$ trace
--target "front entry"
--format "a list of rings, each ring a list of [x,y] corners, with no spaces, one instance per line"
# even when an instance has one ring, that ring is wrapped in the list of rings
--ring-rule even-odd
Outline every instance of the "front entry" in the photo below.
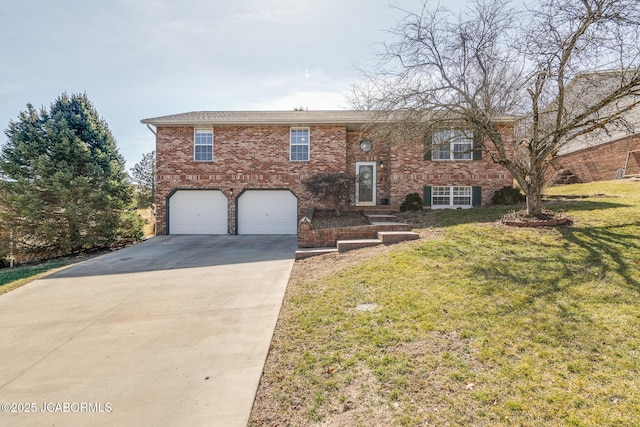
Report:
[[[356,162],[356,205],[376,205],[376,162]]]

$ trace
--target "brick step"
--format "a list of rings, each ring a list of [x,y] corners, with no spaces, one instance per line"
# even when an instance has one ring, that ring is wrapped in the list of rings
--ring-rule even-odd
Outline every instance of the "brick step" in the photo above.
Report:
[[[303,259],[309,257],[331,253],[338,252],[338,248],[301,248],[295,251],[295,260]]]
[[[371,224],[377,227],[378,231],[410,231],[412,227],[408,224],[396,222],[371,222]]]
[[[381,214],[367,214],[366,216],[368,221],[371,223],[374,222],[396,222],[397,218],[397,216],[388,214],[383,215]]]
[[[398,243],[403,241],[416,240],[420,238],[419,234],[414,232],[406,231],[382,231],[377,233],[378,239],[382,241],[384,245],[385,244],[389,244]]]
[[[382,241],[378,239],[361,239],[357,240],[337,240],[337,248],[338,252],[344,252],[350,250],[379,245],[382,244]]]
[[[383,244],[392,244],[404,241],[415,240],[419,239],[419,234],[408,231],[381,231],[377,233],[378,239],[372,239],[337,240],[337,248],[300,248],[295,253],[295,260],[297,260],[319,255],[338,252],[345,252],[351,250]]]

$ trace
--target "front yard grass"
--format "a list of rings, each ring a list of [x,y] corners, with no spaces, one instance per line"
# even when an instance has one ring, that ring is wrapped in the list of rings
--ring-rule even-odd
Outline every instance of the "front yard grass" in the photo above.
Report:
[[[0,269],[0,295],[8,292],[45,275],[68,264],[66,261],[55,261],[34,265]]]
[[[430,212],[434,226],[420,231],[430,238],[387,248],[378,248],[299,261],[294,268],[249,425],[320,425],[343,426],[399,425],[542,426],[636,426],[640,417],[640,200],[640,182],[618,181],[551,188],[551,194],[606,194],[586,199],[551,201],[545,208],[566,212],[575,222],[568,228],[521,229],[502,226],[497,220],[512,207]]]

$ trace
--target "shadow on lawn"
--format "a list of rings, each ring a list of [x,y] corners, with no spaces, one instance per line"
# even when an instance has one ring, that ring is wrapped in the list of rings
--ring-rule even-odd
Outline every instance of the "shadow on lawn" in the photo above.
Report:
[[[502,205],[498,206],[493,206],[479,207],[471,209],[465,209],[451,210],[447,209],[430,211],[435,215],[435,223],[437,227],[445,227],[473,223],[485,223],[496,222],[504,215],[511,212],[517,212],[526,209],[525,205]],[[578,199],[576,200],[548,201],[543,204],[544,208],[557,212],[576,211],[588,211],[631,207],[631,205],[613,202]]]
[[[542,203],[544,204],[544,208],[558,212],[569,211],[588,211],[609,209],[618,208],[624,208],[633,207],[631,205],[613,202],[578,199],[579,200],[569,200],[561,201],[555,200]]]
[[[588,254],[584,262],[589,265],[600,266],[606,270],[610,268],[624,279],[627,284],[640,292],[640,284],[633,272],[639,270],[640,266],[625,261],[621,254],[633,251],[640,252],[640,241],[635,233],[623,231],[628,228],[640,226],[640,220],[632,223],[600,227],[570,228],[564,228],[559,231],[567,241],[586,250]],[[640,258],[636,258],[635,263],[640,262]]]
[[[536,243],[532,246],[530,255],[504,253],[503,258],[495,258],[490,262],[474,265],[473,276],[485,278],[478,290],[490,303],[486,309],[490,313],[501,318],[515,316],[519,319],[532,319],[537,326],[530,332],[540,339],[549,340],[559,346],[571,346],[577,330],[591,323],[591,319],[580,310],[580,303],[572,297],[571,287],[604,277],[618,275],[617,279],[601,290],[602,301],[615,302],[618,298],[618,288],[623,286],[635,293],[640,293],[640,241],[637,234],[640,220],[624,224],[598,227],[575,228],[567,227],[559,229],[562,243],[561,248],[556,244]],[[522,328],[528,329],[527,325],[523,323]]]
[[[517,256],[509,260],[509,257],[473,266],[473,274],[484,278],[484,292],[488,295],[500,293],[504,282],[520,286],[526,291],[527,297],[521,303],[525,306],[540,298],[551,297],[566,290],[569,282],[562,279],[571,278],[590,270],[603,275],[614,273],[622,278],[624,282],[636,292],[640,292],[640,241],[636,231],[640,224],[639,220],[630,223],[598,227],[562,227],[558,229],[564,243],[561,250],[557,246],[538,242],[532,249],[544,247],[543,252],[523,257]],[[576,260],[575,251],[579,248],[587,252]],[[519,310],[519,306],[511,306],[507,311]],[[637,257],[629,256],[630,253],[637,253]]]

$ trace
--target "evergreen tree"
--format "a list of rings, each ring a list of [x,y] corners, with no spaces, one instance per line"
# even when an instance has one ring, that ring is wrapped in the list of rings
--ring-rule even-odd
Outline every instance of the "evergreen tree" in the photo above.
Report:
[[[130,174],[131,180],[136,187],[138,200],[137,206],[141,209],[145,209],[154,206],[155,188],[155,151],[144,154],[140,162],[137,163],[131,170]]]
[[[20,113],[18,121],[10,123],[6,133],[8,139],[0,152],[0,203],[2,220],[12,231],[18,250],[44,255],[61,255],[110,245],[121,239],[141,239],[141,218],[132,210],[133,190],[124,171],[124,162],[106,122],[102,120],[85,94],[61,95],[49,108],[38,111],[28,103],[26,111]]]

